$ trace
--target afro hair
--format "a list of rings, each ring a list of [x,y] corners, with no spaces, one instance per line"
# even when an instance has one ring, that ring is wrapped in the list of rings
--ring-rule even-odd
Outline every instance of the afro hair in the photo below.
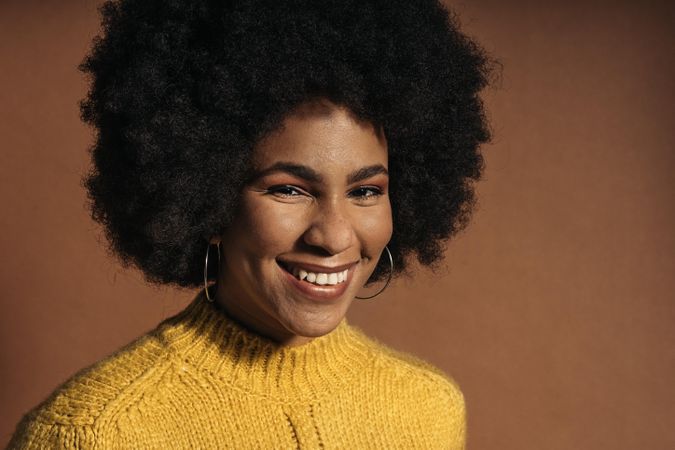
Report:
[[[492,62],[482,49],[460,31],[456,17],[434,0],[116,0],[101,5],[102,32],[79,67],[91,80],[89,92],[81,104],[82,119],[94,128],[97,137],[91,149],[92,168],[83,181],[88,193],[92,217],[103,226],[111,249],[125,266],[136,265],[151,282],[193,287],[203,283],[203,257],[209,238],[224,231],[232,219],[249,167],[252,149],[261,138],[278,128],[285,116],[297,106],[313,98],[326,98],[349,109],[356,117],[383,128],[388,143],[390,186],[394,233],[389,244],[397,275],[405,272],[413,254],[422,265],[431,266],[443,257],[443,243],[466,225],[474,202],[473,182],[479,179],[484,168],[479,144],[489,141],[489,130],[479,93],[489,82]],[[383,278],[389,269],[383,258],[368,282]]]

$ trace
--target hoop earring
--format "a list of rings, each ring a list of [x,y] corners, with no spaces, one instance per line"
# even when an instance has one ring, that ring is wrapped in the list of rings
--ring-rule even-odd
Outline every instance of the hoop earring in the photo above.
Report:
[[[355,298],[364,300],[366,299],[370,299],[375,297],[382,293],[387,287],[389,284],[392,278],[394,270],[393,258],[391,253],[387,246],[384,247],[387,252],[390,264],[390,270],[389,275],[386,281],[384,286],[376,293],[375,294],[370,296],[364,297],[355,296]]]
[[[204,289],[207,301],[214,302],[215,299],[209,295],[209,288],[207,279],[208,271],[208,260],[210,247],[215,244],[208,243],[207,248],[204,269]],[[214,245],[218,246],[217,247],[218,257],[218,268],[220,265],[220,243]],[[215,282],[213,286],[217,286]],[[215,296],[215,291],[214,294]]]

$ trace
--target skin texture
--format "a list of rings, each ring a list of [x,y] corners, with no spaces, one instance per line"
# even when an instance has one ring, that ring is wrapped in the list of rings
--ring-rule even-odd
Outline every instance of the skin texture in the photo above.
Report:
[[[368,123],[359,120],[347,109],[324,100],[303,103],[284,119],[281,128],[261,140],[254,148],[253,158],[254,174],[244,188],[237,213],[230,227],[220,236],[212,238],[211,243],[221,242],[221,259],[216,300],[231,316],[248,328],[283,345],[299,345],[330,332],[342,321],[354,297],[369,278],[392,234],[392,217],[388,191],[388,174],[384,173],[388,163],[387,144],[383,133]],[[289,261],[333,267],[354,262],[354,271],[345,291],[339,297],[332,299],[311,298],[291,284],[278,261]],[[315,172],[321,179],[311,180],[285,169],[268,171],[270,167],[280,162],[305,166]],[[362,168],[381,166],[381,170],[357,181],[349,181],[349,176]]]

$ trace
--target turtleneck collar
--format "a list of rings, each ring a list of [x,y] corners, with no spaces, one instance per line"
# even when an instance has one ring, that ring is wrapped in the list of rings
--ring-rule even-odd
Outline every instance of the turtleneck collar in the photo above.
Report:
[[[285,347],[246,329],[227,316],[217,304],[208,302],[200,292],[187,308],[177,315],[164,321],[157,329],[156,336],[186,363],[200,370],[208,372],[224,383],[244,391],[286,402],[313,399],[334,391],[358,377],[371,359],[367,338],[343,320],[337,328],[328,334],[296,347]]]

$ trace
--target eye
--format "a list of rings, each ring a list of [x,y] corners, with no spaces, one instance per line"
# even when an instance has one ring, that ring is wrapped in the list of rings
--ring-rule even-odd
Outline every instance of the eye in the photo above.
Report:
[[[274,195],[283,198],[298,197],[307,194],[302,190],[296,186],[288,185],[280,185],[278,186],[273,186],[267,189],[266,193]]]
[[[355,197],[361,200],[368,200],[376,198],[382,195],[382,190],[375,186],[362,186],[350,192],[350,196]]]

